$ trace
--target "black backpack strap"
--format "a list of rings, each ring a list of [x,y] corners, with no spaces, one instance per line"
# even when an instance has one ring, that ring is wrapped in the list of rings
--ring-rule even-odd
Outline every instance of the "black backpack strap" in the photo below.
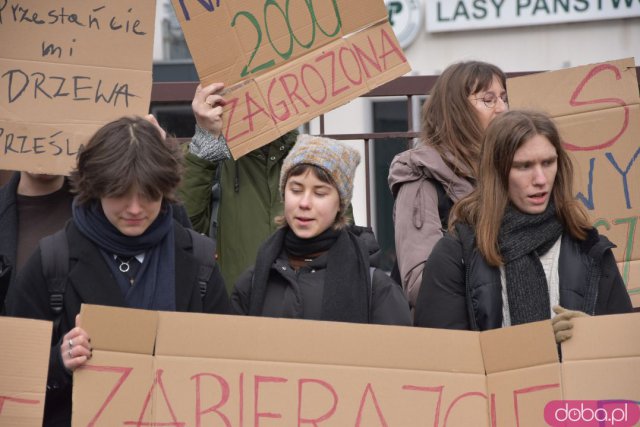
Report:
[[[56,327],[63,309],[63,302],[69,268],[69,256],[68,243],[65,229],[61,229],[55,233],[41,239],[39,243],[42,262],[42,269],[43,275],[46,281],[49,295],[49,303],[51,311],[54,317],[54,322]]]
[[[449,214],[452,207],[454,203],[453,202],[446,192],[442,183],[435,179],[428,179],[434,185],[437,192],[438,202],[438,212],[441,224],[444,231],[448,231],[448,224]]]
[[[199,262],[198,281],[200,288],[201,297],[203,301],[207,291],[208,282],[215,268],[215,254],[216,248],[213,240],[191,229],[187,229],[191,235],[193,250],[193,254]]]

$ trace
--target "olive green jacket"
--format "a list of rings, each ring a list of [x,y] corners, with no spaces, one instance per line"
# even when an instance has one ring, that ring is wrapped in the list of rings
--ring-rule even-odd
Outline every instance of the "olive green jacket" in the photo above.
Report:
[[[298,132],[290,132],[271,142],[268,146],[254,150],[236,161],[229,159],[215,162],[204,160],[189,152],[185,156],[185,172],[179,195],[185,205],[194,229],[202,233],[209,234],[212,208],[212,185],[216,177],[217,168],[221,166],[220,177],[221,198],[219,202],[217,236],[218,260],[229,293],[242,272],[255,263],[255,259],[259,245],[277,229],[273,218],[283,213],[283,206],[278,187],[282,162],[295,143]]]

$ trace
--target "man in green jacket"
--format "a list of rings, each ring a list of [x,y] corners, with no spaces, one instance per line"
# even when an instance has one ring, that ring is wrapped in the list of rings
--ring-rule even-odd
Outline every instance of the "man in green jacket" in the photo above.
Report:
[[[283,213],[283,207],[278,187],[282,162],[295,143],[298,132],[292,131],[236,160],[232,159],[222,132],[222,111],[225,101],[219,94],[224,86],[219,82],[203,88],[199,86],[191,103],[196,120],[196,131],[185,156],[185,172],[179,195],[185,205],[194,229],[217,240],[218,260],[229,294],[232,290],[236,280],[241,273],[254,263],[258,247],[277,227],[274,222],[274,217]]]

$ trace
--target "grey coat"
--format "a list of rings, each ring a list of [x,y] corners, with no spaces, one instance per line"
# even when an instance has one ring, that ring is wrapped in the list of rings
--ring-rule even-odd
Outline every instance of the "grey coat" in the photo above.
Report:
[[[451,200],[455,202],[472,192],[473,186],[467,179],[457,175],[444,161],[438,152],[430,146],[422,145],[399,154],[391,162],[388,180],[389,186],[395,198],[394,214],[395,245],[402,286],[411,306],[414,308],[422,280],[424,264],[436,243],[441,239],[444,233],[438,211],[438,193],[431,179],[440,182]]]

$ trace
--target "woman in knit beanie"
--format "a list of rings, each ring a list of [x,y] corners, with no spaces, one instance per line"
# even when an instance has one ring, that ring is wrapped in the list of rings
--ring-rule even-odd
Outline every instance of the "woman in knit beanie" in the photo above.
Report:
[[[379,249],[370,229],[347,225],[346,210],[351,201],[355,171],[361,157],[356,150],[334,140],[306,135],[300,135],[295,145],[283,163],[280,180],[280,192],[284,201],[284,215],[275,219],[282,226],[264,242],[258,252],[255,265],[239,277],[231,298],[232,310],[238,314],[351,322],[407,325],[411,324],[408,304],[400,288],[383,272],[372,267],[370,256]]]

